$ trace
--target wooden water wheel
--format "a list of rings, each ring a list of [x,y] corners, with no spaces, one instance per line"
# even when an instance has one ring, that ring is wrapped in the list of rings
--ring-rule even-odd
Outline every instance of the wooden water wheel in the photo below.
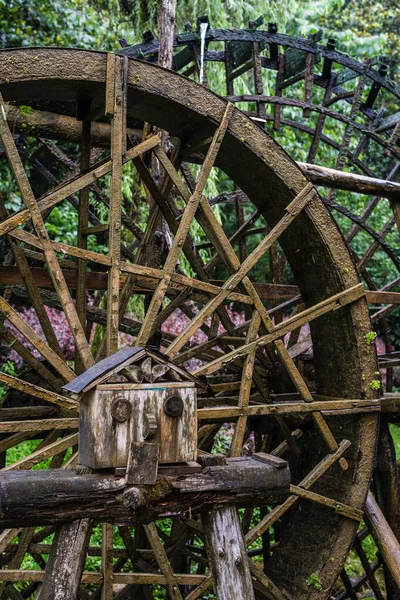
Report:
[[[399,361],[394,315],[399,307],[399,187],[398,180],[399,158],[399,86],[390,79],[389,70],[384,58],[368,57],[361,63],[340,52],[340,44],[330,37],[324,45],[322,31],[310,36],[306,39],[280,34],[272,22],[265,31],[262,18],[250,23],[247,30],[214,29],[210,22],[204,36],[203,83],[227,97],[285,147],[288,138],[300,166],[315,184],[323,187],[322,199],[334,217],[345,238],[367,292],[373,326],[383,343],[378,358],[385,400],[373,487],[380,505],[396,534],[400,539],[398,495],[399,484],[395,450],[389,430],[390,424],[398,424],[397,409],[398,395],[392,386],[398,385]],[[195,78],[200,76],[200,47],[199,32],[189,28],[174,37],[174,69]],[[380,598],[378,581],[381,561],[379,556],[369,565],[359,539],[364,539],[368,530],[362,530],[351,553],[361,553],[364,574],[350,581],[344,570],[342,584],[346,589],[338,592],[340,598],[353,598],[367,581]],[[158,39],[147,34],[143,44],[123,48],[121,55],[153,61],[158,57]],[[246,200],[241,190],[216,196],[213,202],[224,206],[225,211],[237,212],[238,226],[244,223],[240,205]],[[285,283],[285,258],[272,251],[270,257],[273,282]],[[398,593],[386,571],[385,576],[388,598],[398,597]],[[312,351],[302,357],[312,369]],[[241,242],[240,252],[246,253],[245,237]]]
[[[2,551],[1,594],[16,598],[32,598],[41,584],[38,598],[150,597],[156,585],[164,586],[171,598],[208,598],[213,581],[220,598],[232,598],[232,588],[223,587],[229,577],[244,598],[255,594],[275,598],[328,598],[359,525],[373,467],[380,405],[375,387],[377,366],[364,290],[340,233],[312,185],[284,150],[246,116],[224,100],[191,81],[146,63],[106,54],[74,50],[25,49],[2,52],[0,135],[26,208],[3,218],[0,228],[8,253],[2,269],[1,336],[38,375],[35,380],[0,373],[0,382],[19,392],[3,405],[1,451],[4,457],[1,475]],[[112,474],[85,473],[77,464],[78,406],[60,388],[118,349],[119,332],[127,332],[135,346],[158,345],[171,363],[187,369],[198,383],[199,461],[208,466],[198,477],[215,477],[209,493],[192,485],[187,475],[160,477],[153,492],[133,487]],[[24,169],[24,144],[13,136],[8,117],[18,104],[49,126],[45,138],[66,140],[62,146],[44,142],[73,172],[60,181],[36,159],[35,167],[45,173],[50,187],[40,198],[34,189],[35,176]],[[228,192],[236,185],[246,196],[251,210],[240,228],[246,232],[253,225],[246,257],[237,248],[241,230],[230,239],[205,197],[212,168],[226,173]],[[287,458],[291,473],[291,485],[271,490],[262,477],[254,478],[250,490],[239,458],[246,443],[253,444],[261,466],[264,455]],[[152,201],[146,230],[142,232],[131,218],[121,190],[123,165],[132,162]],[[45,224],[53,208],[66,200],[78,208],[77,244],[60,243]],[[298,295],[287,300],[262,259],[276,241],[283,250]],[[234,427],[228,466],[239,469],[238,483],[227,482],[210,452],[215,435],[226,422]],[[73,363],[62,352],[46,311],[48,305],[64,313],[76,345]],[[42,338],[14,307],[22,297],[35,309],[43,331]],[[307,333],[311,334],[314,360],[312,373],[296,360]],[[7,462],[7,452],[28,439],[39,440],[36,448],[13,463]],[[181,332],[170,332],[163,324],[175,310],[189,316]],[[126,311],[133,296],[144,298],[144,320],[137,322]],[[89,534],[97,522],[103,523],[101,567],[91,559],[101,551]],[[229,556],[229,541],[221,536],[221,523],[229,525],[238,554]],[[93,322],[104,335],[94,355],[90,346]],[[190,497],[170,491],[177,481],[189,481]],[[242,515],[243,542],[238,532],[235,504],[246,507]],[[161,227],[171,241],[154,251]],[[50,458],[49,472],[25,472]],[[89,234],[101,242],[103,251],[88,249]],[[201,250],[194,244],[194,223],[205,241]],[[77,166],[71,162],[76,156],[76,142],[81,143]],[[29,555],[40,570],[26,567]],[[169,132],[167,147],[159,130]],[[172,522],[154,521],[166,517],[175,517]],[[257,238],[260,227],[269,234]]]

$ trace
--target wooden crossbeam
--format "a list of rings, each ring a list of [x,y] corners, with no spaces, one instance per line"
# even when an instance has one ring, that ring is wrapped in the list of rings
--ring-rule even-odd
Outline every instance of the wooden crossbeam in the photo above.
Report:
[[[331,311],[356,301],[365,295],[365,290],[362,284],[357,285],[332,296],[314,306],[303,311],[286,320],[275,327],[272,333],[260,337],[255,341],[251,343],[234,350],[222,358],[201,367],[194,372],[198,375],[212,374],[235,359],[246,355],[255,346],[263,347],[282,337],[294,329],[310,321]]]
[[[55,289],[59,296],[77,348],[81,359],[86,368],[94,364],[93,358],[83,329],[79,320],[60,266],[53,248],[43,220],[42,215],[38,206],[13,138],[6,119],[0,119],[0,135],[11,167],[13,171],[21,194],[30,216],[37,235],[41,241]],[[0,105],[4,106],[4,100],[0,93]]]
[[[81,174],[61,185],[37,199],[37,208],[42,213],[53,207],[69,196],[77,192],[96,181],[107,174],[112,170],[112,161],[107,159],[90,168],[86,173]],[[27,222],[31,217],[30,213],[28,209],[24,209],[13,215],[0,224],[0,235],[7,233],[19,226]],[[123,160],[124,164],[146,152],[153,148],[160,143],[159,135],[155,135],[150,138],[128,150]]]
[[[35,465],[50,457],[52,457],[60,453],[77,444],[79,439],[78,433],[73,433],[36,450],[28,456],[21,459],[0,470],[0,472],[19,470],[26,470],[31,468]]]
[[[339,414],[343,411],[350,411],[355,413],[367,411],[369,412],[380,411],[380,400],[336,400],[313,400],[310,402],[289,402],[269,404],[260,404],[244,406],[220,406],[208,408],[199,408],[197,414],[199,420],[210,420],[208,421],[237,419],[241,417],[249,417],[286,414],[303,413],[324,412],[328,411],[333,414]]]
[[[180,349],[192,336],[206,319],[212,314],[219,304],[228,299],[233,289],[237,287],[243,279],[267,251],[278,238],[289,226],[311,199],[310,191],[311,187],[306,186],[285,209],[285,214],[277,224],[250,255],[246,259],[235,273],[232,274],[222,286],[221,290],[218,295],[209,302],[196,316],[167,349],[168,356],[174,356]]]
[[[7,301],[2,297],[0,297],[0,312],[32,345],[60,374],[66,382],[73,380],[75,376],[68,366],[66,362],[55,353],[36,333],[33,329]]]
[[[0,422],[0,433],[11,433],[26,432],[45,431],[49,431],[52,429],[66,430],[71,429],[78,429],[79,425],[79,418],[57,418],[51,419],[39,420],[32,420],[16,421]]]

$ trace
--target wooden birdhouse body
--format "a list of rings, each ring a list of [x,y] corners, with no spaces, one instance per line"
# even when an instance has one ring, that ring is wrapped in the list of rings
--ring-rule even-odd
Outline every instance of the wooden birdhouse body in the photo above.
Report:
[[[196,460],[197,451],[196,386],[204,384],[180,367],[170,363],[168,357],[152,349],[131,347],[124,349],[101,361],[64,387],[70,395],[80,400],[79,453],[79,463],[95,469],[128,469],[133,482],[140,469],[140,481],[154,482],[158,464],[191,463]],[[146,455],[148,459],[148,470],[153,473],[146,479]]]
[[[159,464],[188,462],[196,460],[197,440],[196,407],[196,392],[194,382],[165,382],[158,384],[125,384],[121,383],[101,384],[83,395],[81,400],[79,462],[94,469],[104,469],[126,467],[131,442],[141,442],[146,441],[159,444]],[[182,413],[177,415],[168,414],[168,403],[171,398],[180,398]]]

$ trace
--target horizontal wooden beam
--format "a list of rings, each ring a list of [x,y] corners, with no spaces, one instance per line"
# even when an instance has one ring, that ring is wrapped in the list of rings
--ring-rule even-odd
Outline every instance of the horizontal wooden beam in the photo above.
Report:
[[[17,107],[18,106],[7,105],[7,119],[13,131],[24,135],[31,135],[51,139],[74,142],[80,142],[82,135],[82,122],[77,120],[73,117],[58,114],[50,112]],[[96,121],[92,121],[91,126],[91,142],[93,146],[107,147],[110,145],[111,127],[109,123],[100,123]],[[138,140],[142,138],[142,131],[135,129],[127,129],[127,133],[131,139],[136,139]]]
[[[396,200],[400,200],[400,183],[380,179],[341,171],[313,164],[298,162],[298,164],[303,170],[307,176],[314,184],[331,188],[340,189],[368,195],[380,196]]]
[[[380,400],[345,400],[336,399],[332,400],[327,400],[308,402],[288,402],[273,404],[263,404],[251,405],[244,407],[221,406],[217,407],[198,409],[197,413],[199,420],[208,420],[212,421],[217,420],[235,419],[244,416],[250,417],[283,414],[322,412],[328,411],[333,414],[339,414],[343,411],[354,413],[363,412],[367,410],[372,412],[380,410]]]
[[[127,485],[125,479],[99,473],[89,475],[70,470],[62,469],[43,471],[3,471],[0,475],[0,502],[1,510],[0,527],[31,526],[71,522],[76,519],[87,518],[128,525],[150,522],[167,515],[179,514],[187,510],[197,512],[206,510],[216,503],[233,503],[241,505],[254,505],[277,504],[289,495],[290,475],[288,464],[273,457],[271,462],[249,457],[227,460],[225,465],[210,465],[200,473],[165,477],[159,476],[154,486],[133,487]]]
[[[142,585],[167,585],[167,580],[164,575],[156,573],[113,573],[113,583],[123,585],[131,584]],[[10,569],[1,571],[1,579],[5,582],[43,582],[45,571],[35,570],[26,570]],[[195,586],[202,584],[207,575],[187,574],[178,574],[174,576],[178,585]],[[82,574],[81,584],[101,584],[103,580],[103,574],[94,572],[87,571]]]

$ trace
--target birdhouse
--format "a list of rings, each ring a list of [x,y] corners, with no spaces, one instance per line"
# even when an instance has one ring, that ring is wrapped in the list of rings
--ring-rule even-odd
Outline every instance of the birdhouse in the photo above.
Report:
[[[117,469],[119,473],[129,470],[130,483],[154,483],[158,464],[190,463],[196,459],[197,447],[196,390],[198,380],[185,370],[171,363],[166,356],[150,348],[128,347],[101,361],[64,387],[69,394],[80,399],[79,443],[79,463],[95,469]]]

